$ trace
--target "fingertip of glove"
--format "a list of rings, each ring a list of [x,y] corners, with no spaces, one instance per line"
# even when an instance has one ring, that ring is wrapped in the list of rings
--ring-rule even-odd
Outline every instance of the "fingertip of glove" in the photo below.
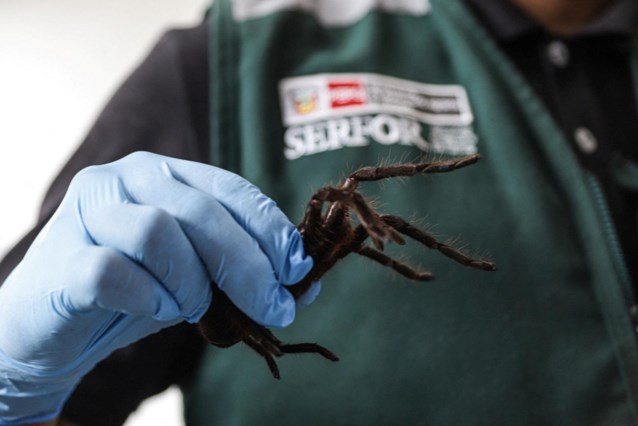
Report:
[[[276,294],[276,301],[270,305],[270,308],[263,314],[260,322],[266,327],[283,328],[289,326],[294,321],[296,312],[296,304],[291,294],[284,288],[281,286]]]
[[[209,308],[212,301],[212,291],[208,291],[206,296],[198,306],[191,314],[184,315],[184,319],[188,322],[193,324],[199,322],[205,314]]]
[[[265,322],[264,326],[268,327],[279,328],[283,328],[287,327],[293,323],[295,318],[295,310],[293,309],[285,312],[285,313],[275,316],[271,317],[268,321]]]
[[[158,301],[158,305],[155,313],[152,318],[159,321],[172,321],[181,316],[181,313],[177,304],[173,298],[161,292]]]
[[[285,284],[293,284],[298,282],[306,276],[310,271],[314,264],[312,257],[308,256],[305,251],[301,235],[297,229],[293,229],[289,236],[289,245],[287,262],[284,263],[284,268],[280,272],[280,280]]]

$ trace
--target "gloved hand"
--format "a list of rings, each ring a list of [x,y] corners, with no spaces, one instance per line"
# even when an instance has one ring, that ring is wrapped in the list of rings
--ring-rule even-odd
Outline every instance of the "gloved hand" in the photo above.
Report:
[[[58,415],[66,399],[81,378],[112,351],[183,320],[198,322],[211,302],[210,281],[214,280],[236,305],[260,324],[268,326],[286,326],[294,319],[295,301],[282,285],[295,284],[312,268],[312,259],[305,255],[299,233],[272,201],[241,177],[211,166],[144,153],[136,153],[114,163],[87,168],[75,177],[60,207],[32,245],[23,260],[0,288],[0,424],[9,425],[50,419]]]

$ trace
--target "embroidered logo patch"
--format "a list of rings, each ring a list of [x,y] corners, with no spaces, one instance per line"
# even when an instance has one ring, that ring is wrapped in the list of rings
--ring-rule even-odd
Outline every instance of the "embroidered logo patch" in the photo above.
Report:
[[[436,85],[422,83],[375,74],[321,74],[283,79],[279,84],[283,121],[287,129],[285,139],[285,156],[290,159],[338,148],[368,145],[369,139],[387,145],[396,143],[416,146],[425,151],[463,155],[476,153],[476,137],[471,127],[473,117],[465,89],[458,85]],[[426,127],[429,135],[424,137]]]

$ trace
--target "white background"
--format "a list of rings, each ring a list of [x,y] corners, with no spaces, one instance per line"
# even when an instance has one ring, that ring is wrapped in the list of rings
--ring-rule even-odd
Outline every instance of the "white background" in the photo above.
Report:
[[[200,20],[209,0],[53,0],[0,0],[0,257],[34,224],[38,206],[49,183],[79,143],[106,101],[123,79],[142,58],[162,33],[169,27],[189,25]],[[147,403],[127,422],[127,426],[143,426],[154,425],[173,426],[182,425],[180,394],[173,389]]]

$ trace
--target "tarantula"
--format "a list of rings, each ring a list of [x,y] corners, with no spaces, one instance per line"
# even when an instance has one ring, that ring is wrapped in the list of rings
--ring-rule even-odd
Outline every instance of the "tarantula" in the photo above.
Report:
[[[437,241],[434,237],[415,227],[398,216],[380,215],[356,189],[360,182],[381,180],[393,177],[408,177],[419,174],[449,172],[473,164],[479,159],[479,154],[446,161],[400,164],[378,167],[366,167],[353,172],[339,187],[323,187],[315,193],[308,204],[303,218],[298,228],[302,236],[305,250],[314,259],[314,266],[304,279],[288,288],[296,300],[307,291],[312,283],[320,279],[339,260],[353,252],[366,257],[393,269],[400,274],[412,280],[426,281],[434,277],[430,272],[416,270],[410,266],[386,255],[382,252],[385,242],[405,243],[402,234],[409,237],[463,265],[487,271],[494,271],[497,265],[488,261],[471,258],[452,246]],[[207,342],[219,347],[229,347],[241,341],[245,343],[265,359],[273,376],[279,380],[280,374],[274,358],[291,353],[316,353],[332,361],[338,361],[337,356],[327,349],[315,343],[284,344],[269,330],[253,321],[235,306],[225,294],[212,282],[213,300],[211,306],[198,325]],[[357,217],[359,224],[354,227],[351,221],[351,211]],[[364,244],[369,237],[375,247]]]

